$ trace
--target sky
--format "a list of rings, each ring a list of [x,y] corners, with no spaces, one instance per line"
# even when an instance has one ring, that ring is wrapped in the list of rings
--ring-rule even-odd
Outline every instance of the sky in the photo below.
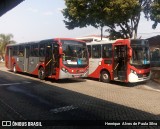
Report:
[[[8,34],[10,33],[14,35],[14,40],[17,42],[25,42],[34,41],[53,38],[59,37],[74,38],[86,36],[91,35],[100,35],[100,29],[94,29],[96,28],[90,26],[86,28],[76,28],[72,30],[68,30],[65,26],[64,21],[63,23],[64,17],[61,12],[62,9],[65,8],[65,4],[64,0],[25,0],[17,6],[0,17],[0,33]],[[143,15],[142,14],[140,24],[139,22],[138,36],[144,38],[148,38],[153,36],[160,35],[160,26],[159,24],[155,30],[153,30],[152,27],[153,22],[145,20]],[[108,33],[104,31],[104,35],[108,35]],[[108,28],[103,28],[106,29]]]

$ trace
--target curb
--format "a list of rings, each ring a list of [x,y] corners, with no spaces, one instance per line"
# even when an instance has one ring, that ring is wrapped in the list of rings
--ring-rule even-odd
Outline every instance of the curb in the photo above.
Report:
[[[153,79],[153,81],[154,81],[159,84],[160,84],[160,80],[158,79]]]

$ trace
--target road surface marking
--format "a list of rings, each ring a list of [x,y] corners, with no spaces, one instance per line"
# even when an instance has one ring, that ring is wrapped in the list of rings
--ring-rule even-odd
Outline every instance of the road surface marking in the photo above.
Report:
[[[79,108],[72,105],[71,106],[67,106],[53,109],[50,110],[51,112],[56,113],[64,112],[76,109]]]
[[[12,83],[4,84],[0,84],[0,86],[7,86],[16,85],[24,84],[28,83],[27,84],[32,82],[23,81],[25,82],[19,83]]]

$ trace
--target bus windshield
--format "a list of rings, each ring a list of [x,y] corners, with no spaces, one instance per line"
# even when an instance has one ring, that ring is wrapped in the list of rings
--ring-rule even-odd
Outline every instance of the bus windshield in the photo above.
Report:
[[[142,68],[146,66],[148,66],[149,68],[150,64],[150,53],[148,43],[148,41],[144,40],[133,40],[131,41],[132,53],[132,57],[130,61],[130,64],[135,66],[136,67],[141,67],[139,68],[143,67]]]
[[[63,57],[63,64],[68,67],[86,67],[88,64],[88,56],[87,51],[86,44],[81,42],[69,40],[62,40],[61,43],[62,41]]]

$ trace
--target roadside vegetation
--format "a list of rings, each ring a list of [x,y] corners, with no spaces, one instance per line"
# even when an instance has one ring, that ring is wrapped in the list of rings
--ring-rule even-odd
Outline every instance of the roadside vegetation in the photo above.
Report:
[[[16,43],[13,39],[14,36],[11,34],[0,34],[0,62],[3,62],[4,61],[5,49],[8,44],[11,44]]]
[[[62,12],[64,16],[65,20],[64,21],[65,24],[68,29],[73,29],[77,27],[83,28],[82,27],[92,26],[96,28],[100,28],[101,32],[101,37],[103,34],[103,28],[105,27],[109,28],[106,31],[110,33],[109,37],[113,39],[122,38],[133,38],[135,39],[140,37],[137,37],[137,33],[138,27],[142,12],[144,13],[146,20],[150,20],[154,21],[154,23],[152,27],[154,30],[160,21],[160,0],[65,0],[66,7]]]

